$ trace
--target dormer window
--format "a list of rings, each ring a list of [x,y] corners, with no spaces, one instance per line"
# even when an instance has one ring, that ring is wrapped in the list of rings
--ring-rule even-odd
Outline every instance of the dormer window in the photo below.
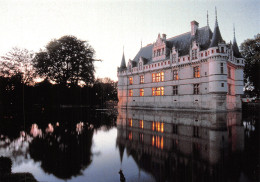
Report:
[[[192,60],[197,59],[197,49],[193,49],[195,50],[192,50]]]
[[[140,62],[139,65],[139,70],[142,70],[142,62]]]
[[[176,54],[173,54],[173,63],[176,63]]]

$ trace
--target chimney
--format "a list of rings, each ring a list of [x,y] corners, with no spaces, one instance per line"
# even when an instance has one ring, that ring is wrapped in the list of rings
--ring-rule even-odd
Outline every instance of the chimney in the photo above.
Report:
[[[196,32],[198,28],[199,24],[199,23],[194,20],[194,21],[191,22],[191,34],[192,36],[195,35]]]
[[[162,34],[162,37],[165,41],[166,39],[166,34]]]

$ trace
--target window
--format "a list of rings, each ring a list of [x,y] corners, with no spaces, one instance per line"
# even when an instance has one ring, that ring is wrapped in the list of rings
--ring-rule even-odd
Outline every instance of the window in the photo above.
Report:
[[[221,83],[221,87],[224,87],[224,83]]]
[[[162,48],[162,56],[164,53],[164,48]]]
[[[129,95],[130,97],[133,96],[133,90],[131,88],[129,91]]]
[[[199,84],[194,84],[193,86],[194,88],[194,90],[193,94],[199,94]]]
[[[141,121],[140,119],[139,124],[140,129],[143,129],[144,127],[144,123],[142,119]]]
[[[156,55],[156,51],[154,51],[154,58]]]
[[[144,82],[144,75],[141,75],[140,78],[140,84],[143,84]]]
[[[177,129],[178,131],[177,126],[177,124],[173,124],[172,126],[173,126],[172,130],[173,128],[172,132],[173,134],[177,134]]]
[[[152,76],[152,82],[155,82],[155,73],[153,73]]]
[[[198,126],[194,126],[193,129],[193,136],[198,138],[199,136],[199,127]]]
[[[142,63],[140,61],[139,66],[139,70],[142,70]]]
[[[237,61],[238,65],[240,63],[238,59]]]
[[[163,133],[164,131],[164,123],[162,122],[152,122],[152,131],[155,131]]]
[[[132,126],[132,119],[130,117],[128,120],[128,124],[131,128]]]
[[[221,47],[221,53],[224,53],[224,47]]]
[[[132,131],[130,131],[128,135],[129,140],[132,140],[133,135],[132,137]]]
[[[157,82],[164,81],[164,72],[159,72],[161,73],[153,73],[152,76],[152,82]]]
[[[231,69],[232,68],[228,67],[228,78],[231,78]]]
[[[152,88],[152,96],[157,96],[164,95],[164,87],[159,87],[155,88]]]
[[[221,74],[225,73],[224,72],[224,66],[223,65],[225,64],[221,63],[220,68]]]
[[[173,95],[178,95],[178,86],[176,85],[174,86],[173,87]]]
[[[139,141],[142,142],[143,142],[143,133],[139,133]]]
[[[214,52],[214,50],[212,50],[212,55]]]
[[[173,63],[176,63],[176,54],[173,54]]]
[[[132,85],[133,83],[133,77],[129,77],[129,85]]]
[[[164,72],[161,72],[161,80],[163,83],[164,79]]]
[[[173,70],[173,80],[178,80],[178,70]]]
[[[194,78],[199,78],[200,76],[200,70],[199,66],[196,66],[192,69],[194,69]]]
[[[155,148],[163,149],[163,142],[164,144],[163,140],[163,136],[154,136],[153,134],[152,139],[152,146],[157,147]]]
[[[144,89],[140,89],[140,96],[144,96]]]
[[[197,50],[195,49],[196,50],[192,50],[192,60],[195,59],[197,59]]]

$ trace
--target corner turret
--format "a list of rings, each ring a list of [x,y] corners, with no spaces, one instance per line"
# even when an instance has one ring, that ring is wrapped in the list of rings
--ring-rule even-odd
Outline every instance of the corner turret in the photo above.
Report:
[[[234,29],[234,36],[233,40],[232,49],[234,57],[238,58],[242,58],[242,56],[240,52],[239,51],[235,36],[235,27]]]
[[[209,45],[210,49],[212,47],[217,47],[219,43],[225,42],[224,41],[222,38],[219,28],[217,18],[217,10],[215,10],[216,16],[215,26],[213,35],[210,46]]]

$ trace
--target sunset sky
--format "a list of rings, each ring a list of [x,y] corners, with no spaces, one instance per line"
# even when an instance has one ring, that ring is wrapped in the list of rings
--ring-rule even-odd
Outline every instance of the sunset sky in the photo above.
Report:
[[[39,49],[43,49],[50,40],[59,38],[65,35],[73,35],[82,40],[87,40],[92,47],[96,50],[96,58],[104,60],[96,65],[96,77],[109,77],[117,81],[116,71],[121,62],[123,46],[126,60],[133,59],[135,55],[141,47],[141,40],[143,46],[152,43],[156,40],[158,33],[166,33],[168,38],[190,31],[190,23],[193,19],[199,22],[199,28],[207,25],[207,9],[209,16],[209,24],[213,32],[215,21],[215,5],[217,8],[218,20],[221,33],[224,40],[228,42],[233,39],[233,24],[235,24],[236,34],[237,41],[239,45],[247,38],[252,38],[259,32],[260,22],[260,0],[188,0],[184,1],[178,0],[165,1],[141,0],[131,0],[127,1],[119,0],[95,0],[91,1],[83,0],[0,0],[0,56],[4,55],[7,51],[16,46],[37,52]]]

